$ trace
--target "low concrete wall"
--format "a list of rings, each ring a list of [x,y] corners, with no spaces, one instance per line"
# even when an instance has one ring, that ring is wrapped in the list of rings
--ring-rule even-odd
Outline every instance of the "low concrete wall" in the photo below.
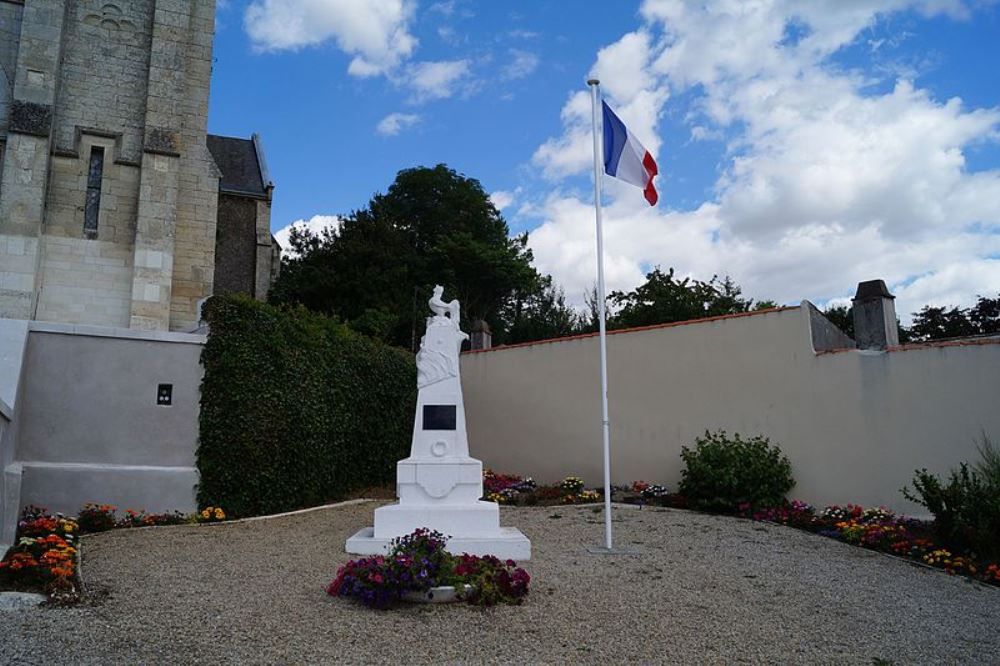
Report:
[[[14,459],[21,472],[20,505],[39,504],[53,511],[74,513],[86,502],[113,503],[122,508],[145,509],[149,511],[194,510],[197,476],[195,457],[198,434],[199,392],[202,371],[199,360],[205,336],[31,322],[24,362]],[[172,404],[164,407],[156,402],[159,384],[172,384]]]
[[[904,500],[898,489],[910,482],[916,467],[943,474],[962,461],[976,459],[975,440],[984,430],[1000,440],[1000,340],[904,347],[880,354],[846,349],[816,352],[816,348],[829,348],[829,337],[812,342],[823,327],[816,324],[814,308],[805,303],[801,307],[615,333],[608,336],[609,392],[613,481],[620,484],[639,479],[677,485],[683,465],[679,453],[707,429],[769,436],[790,457],[797,484],[790,495],[819,505],[851,502],[886,506],[918,515],[923,509]],[[471,453],[496,470],[531,475],[541,481],[554,481],[568,474],[581,474],[590,486],[602,483],[598,338],[582,337],[467,353],[460,357]]]
[[[15,441],[17,432],[15,417],[19,400],[19,390],[23,373],[23,362],[28,336],[28,322],[21,320],[0,319],[0,558],[14,542],[19,509],[20,483],[19,468],[13,465]]]

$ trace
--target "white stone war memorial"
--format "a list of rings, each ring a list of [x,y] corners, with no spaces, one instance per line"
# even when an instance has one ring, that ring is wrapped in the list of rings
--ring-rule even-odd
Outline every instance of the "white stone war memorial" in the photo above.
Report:
[[[388,551],[392,539],[423,527],[438,531],[449,537],[446,548],[454,554],[494,555],[503,559],[526,560],[530,559],[530,541],[517,528],[499,526],[499,505],[482,500],[482,462],[470,457],[459,367],[459,350],[468,335],[459,329],[459,301],[442,302],[443,287],[436,286],[429,303],[434,316],[427,319],[427,329],[416,357],[418,394],[410,456],[397,463],[397,489],[399,503],[375,509],[373,527],[364,528],[347,540],[346,552],[358,554],[376,554]]]

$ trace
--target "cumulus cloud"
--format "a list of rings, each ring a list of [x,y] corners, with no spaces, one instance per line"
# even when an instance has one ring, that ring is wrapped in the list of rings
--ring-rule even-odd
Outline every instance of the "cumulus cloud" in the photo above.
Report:
[[[324,230],[330,229],[335,231],[339,229],[341,222],[340,218],[335,215],[313,215],[311,218],[298,220],[280,229],[273,234],[282,249],[283,256],[294,256],[294,252],[291,247],[290,238],[292,229],[297,228],[307,230],[317,235],[322,234]]]
[[[503,210],[511,206],[516,201],[516,195],[520,192],[520,187],[514,191],[497,190],[490,194],[489,198],[497,210]]]
[[[539,64],[539,58],[537,54],[527,51],[516,49],[509,49],[510,62],[501,70],[501,77],[505,80],[514,80],[526,77],[536,70]]]
[[[609,204],[605,210],[606,269],[609,288],[629,289],[641,282],[647,269],[657,264],[701,277],[729,273],[752,295],[791,303],[807,297],[821,302],[850,294],[857,281],[882,277],[896,289],[898,311],[905,316],[927,302],[970,303],[976,294],[1000,291],[1000,234],[988,232],[1000,228],[1000,169],[969,172],[964,151],[977,142],[998,140],[1000,109],[970,109],[959,99],[942,100],[902,78],[887,92],[873,93],[865,78],[830,65],[830,57],[883,15],[905,9],[962,18],[969,11],[962,2],[889,0],[796,2],[777,0],[749,3],[648,0],[641,7],[643,25],[600,51],[591,72],[605,83],[605,91],[627,125],[655,155],[660,149],[659,120],[672,91],[685,91],[693,100],[688,120],[693,139],[725,136],[729,142],[713,197],[691,210],[672,210],[668,200],[655,209],[644,208],[639,191],[606,179]],[[529,240],[541,270],[551,272],[574,300],[593,283],[595,274],[593,214],[589,196],[567,194],[562,179],[591,169],[590,100],[585,91],[572,94],[562,109],[563,132],[541,144],[531,159],[559,187],[531,211],[542,221]]]
[[[448,61],[430,61],[414,63],[410,68],[405,84],[411,88],[414,93],[412,102],[419,103],[430,100],[451,97],[455,92],[458,86],[469,74],[469,61],[465,59]]]
[[[368,77],[386,73],[410,56],[417,45],[417,40],[410,32],[416,4],[413,0],[381,0],[374,2],[367,0],[253,0],[244,13],[244,27],[255,49],[266,51],[278,51],[314,46],[331,40],[340,49],[353,57],[348,68],[350,74],[360,77]]]
[[[651,37],[647,31],[642,30],[624,35],[619,41],[599,51],[590,75],[602,80],[602,93],[607,97],[621,119],[655,157],[660,147],[660,140],[655,128],[669,95],[669,89],[649,71],[652,52]],[[590,94],[584,91],[577,91],[571,95],[562,110],[562,120],[566,129],[562,136],[550,139],[537,149],[532,158],[533,163],[541,167],[545,176],[551,179],[558,179],[589,170],[593,166],[592,121],[592,104]]]
[[[419,115],[414,114],[396,113],[388,114],[376,125],[376,131],[383,136],[396,136],[402,131],[419,123],[421,119]]]

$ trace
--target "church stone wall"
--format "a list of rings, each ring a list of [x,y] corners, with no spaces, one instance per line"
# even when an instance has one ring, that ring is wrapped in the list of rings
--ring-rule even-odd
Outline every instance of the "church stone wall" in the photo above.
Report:
[[[139,169],[118,159],[118,142],[113,138],[83,135],[78,143],[81,155],[89,156],[92,146],[99,146],[105,149],[105,163],[101,191],[101,201],[96,239],[83,238],[88,166],[88,159],[62,156],[52,156],[50,184],[47,197],[45,234],[41,237],[42,259],[40,290],[36,319],[44,321],[61,321],[128,327],[133,265],[133,242],[137,210]]]
[[[78,144],[81,131],[96,130],[120,136],[121,146],[117,159],[137,164],[141,157],[154,0],[80,0],[67,4],[64,47],[55,112],[54,147],[57,153],[79,153],[85,161],[88,154]]]
[[[0,96],[0,120],[11,127],[4,147],[0,195],[0,316],[156,330],[183,330],[197,326],[199,303],[212,293],[219,173],[205,143],[214,27],[214,3],[189,0],[32,0],[24,5],[0,0],[0,31],[19,35],[0,44],[0,63],[17,79],[8,103]],[[103,149],[103,166],[95,189],[90,155],[95,147]],[[98,211],[95,224],[86,224],[88,207]]]
[[[3,157],[3,146],[2,141],[6,134],[10,111],[13,89],[13,81],[20,38],[22,4],[0,1],[0,164]]]
[[[184,149],[179,166],[179,184],[181,194],[178,200],[174,249],[173,282],[170,303],[169,318],[171,330],[186,330],[196,326],[200,317],[199,303],[212,294],[213,287],[219,179],[220,174],[207,146],[207,121],[215,15],[214,2],[190,3],[187,18],[189,39],[177,42],[186,73],[184,92],[177,109],[181,119],[180,130]],[[159,0],[157,9],[159,21],[161,8],[166,2]],[[175,5],[188,6],[187,2],[173,0]],[[176,12],[171,15],[179,19],[183,14]]]

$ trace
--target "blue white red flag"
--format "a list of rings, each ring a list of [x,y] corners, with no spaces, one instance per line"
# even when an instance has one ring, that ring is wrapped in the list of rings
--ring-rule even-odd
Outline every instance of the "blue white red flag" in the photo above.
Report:
[[[602,101],[603,112],[604,164],[606,174],[642,188],[645,198],[652,207],[657,203],[658,195],[652,180],[658,173],[657,165],[652,156],[626,127],[606,103]]]

